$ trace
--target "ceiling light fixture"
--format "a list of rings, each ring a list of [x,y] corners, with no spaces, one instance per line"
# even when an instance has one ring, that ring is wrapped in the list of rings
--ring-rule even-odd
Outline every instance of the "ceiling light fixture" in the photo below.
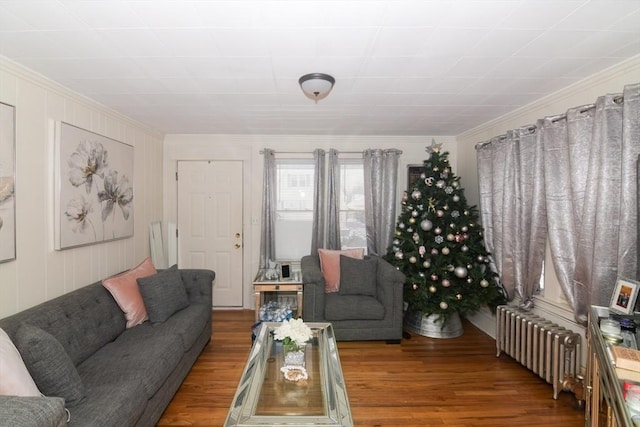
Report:
[[[313,73],[307,74],[299,78],[299,83],[303,92],[304,92],[306,96],[313,100],[317,103],[320,100],[325,98],[331,91],[335,83],[335,79],[330,75],[322,73]]]

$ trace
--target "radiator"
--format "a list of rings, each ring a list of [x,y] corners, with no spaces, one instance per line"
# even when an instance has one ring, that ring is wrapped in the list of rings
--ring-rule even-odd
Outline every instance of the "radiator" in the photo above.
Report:
[[[557,399],[559,392],[563,390],[568,382],[574,382],[579,379],[578,375],[581,367],[581,339],[580,335],[532,313],[513,307],[503,305],[497,307],[496,314],[497,319],[496,336],[497,357],[503,352],[510,356],[553,386],[553,398]]]

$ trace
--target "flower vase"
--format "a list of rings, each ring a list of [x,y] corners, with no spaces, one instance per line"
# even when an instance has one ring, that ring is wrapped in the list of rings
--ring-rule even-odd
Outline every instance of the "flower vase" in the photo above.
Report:
[[[289,343],[283,343],[284,366],[294,367],[305,367],[305,345],[301,346],[297,345],[294,341]]]

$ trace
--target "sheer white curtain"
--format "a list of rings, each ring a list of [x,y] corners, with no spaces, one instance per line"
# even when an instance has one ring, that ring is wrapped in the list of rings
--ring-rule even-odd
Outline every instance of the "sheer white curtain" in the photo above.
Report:
[[[277,197],[276,188],[276,163],[274,150],[269,149],[265,149],[263,153],[264,157],[263,182],[262,204],[261,227],[260,253],[259,260],[259,268],[268,268],[268,260],[276,260],[275,239],[275,222]]]
[[[578,322],[586,324],[589,304],[608,305],[618,276],[636,279],[638,274],[637,221],[638,196],[636,160],[640,152],[640,84],[625,86],[623,94],[601,96],[595,104],[570,109],[564,114],[545,118],[537,121],[536,157],[542,148],[542,166],[549,244],[556,274]],[[517,163],[497,149],[495,159],[490,159],[481,143],[478,156],[478,168],[481,185],[481,211],[487,247],[497,258],[513,260],[518,259],[515,245],[504,245],[505,239],[518,239],[523,230],[503,211],[512,209],[513,205],[531,206],[532,211],[542,212],[543,207],[536,204],[541,190],[519,192],[514,187]],[[493,182],[503,179],[500,191],[488,191],[486,180]],[[503,261],[501,266],[495,262],[502,280],[505,274]],[[533,166],[535,175],[540,172]]]
[[[312,235],[311,250],[310,254],[316,254],[318,248],[325,248],[325,218],[326,204],[325,183],[326,179],[325,166],[325,151],[321,149],[317,149],[313,151],[314,161],[314,195],[313,218]]]
[[[391,242],[396,219],[395,215],[398,160],[402,152],[396,149],[368,149],[363,152],[364,166],[365,219],[366,223],[367,247],[368,254],[381,256],[385,255],[387,248]]]

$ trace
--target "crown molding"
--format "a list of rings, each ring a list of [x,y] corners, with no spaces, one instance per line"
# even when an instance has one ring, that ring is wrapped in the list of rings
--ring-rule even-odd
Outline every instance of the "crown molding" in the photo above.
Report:
[[[42,88],[43,89],[57,94],[63,97],[90,109],[99,110],[103,114],[111,118],[128,124],[144,131],[161,140],[164,138],[165,134],[159,131],[122,114],[86,96],[80,94],[60,84],[41,74],[5,57],[0,54],[0,72],[3,71],[12,75],[19,79]]]
[[[460,142],[477,143],[516,127],[529,125],[537,119],[553,114],[559,114],[564,113],[558,106],[567,105],[566,109],[582,104],[592,103],[597,100],[591,96],[592,87],[605,87],[615,85],[613,89],[608,89],[621,93],[625,84],[640,82],[640,54],[627,60],[623,61],[560,90],[552,94],[546,96],[506,114],[468,130],[456,136],[456,140]],[[574,100],[587,96],[591,98],[576,104]],[[537,112],[543,112],[534,119],[531,119],[532,114],[537,114]],[[638,81],[623,81],[627,78],[634,78]],[[503,130],[496,132],[495,128]],[[553,107],[557,111],[550,111]],[[605,93],[601,92],[596,97]]]

